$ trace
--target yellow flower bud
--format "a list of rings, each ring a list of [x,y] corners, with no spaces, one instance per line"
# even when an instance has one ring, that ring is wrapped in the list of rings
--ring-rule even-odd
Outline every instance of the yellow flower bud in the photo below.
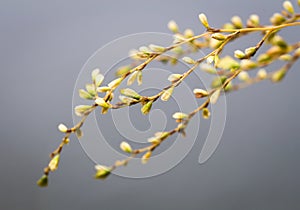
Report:
[[[98,74],[95,78],[94,83],[96,86],[97,87],[99,87],[102,83],[104,79],[104,76],[102,74]]]
[[[241,61],[240,65],[241,69],[247,70],[248,69],[252,69],[257,67],[257,63],[251,60],[247,60],[245,59]]]
[[[104,179],[110,174],[111,170],[112,169],[105,166],[100,165],[96,165],[95,167],[96,171],[95,178],[98,179]]]
[[[284,61],[288,61],[292,60],[292,56],[289,54],[285,54],[281,55],[278,59]]]
[[[247,23],[250,27],[251,26],[255,27],[259,26],[260,22],[259,16],[255,14],[254,14],[250,15],[250,16]]]
[[[243,24],[241,18],[238,16],[233,16],[231,19],[231,21],[235,27],[236,28],[240,29],[243,28]]]
[[[193,58],[187,57],[183,57],[182,60],[188,64],[195,64],[195,60],[191,59]]]
[[[129,65],[125,65],[127,66],[122,66],[118,68],[116,72],[116,76],[119,77],[123,76],[128,73],[131,69],[131,66]]]
[[[250,78],[249,74],[247,72],[243,71],[239,73],[238,77],[240,80],[245,82],[249,80]]]
[[[96,94],[96,88],[95,84],[86,84],[86,89],[88,93],[94,97]]]
[[[121,89],[120,92],[122,95],[138,100],[142,97],[135,91],[129,88],[124,88],[126,89]]]
[[[181,74],[171,74],[168,78],[169,81],[171,82],[175,82],[179,80],[182,76]]]
[[[111,88],[107,86],[101,86],[103,87],[98,87],[97,90],[97,92],[106,92],[110,90],[111,90]]]
[[[179,43],[185,41],[186,39],[183,35],[179,34],[174,34],[176,35],[173,35],[174,40],[173,43]]]
[[[64,144],[69,144],[70,140],[69,138],[64,138],[63,141]]]
[[[165,90],[164,91],[162,95],[161,96],[161,100],[164,101],[168,101],[172,94],[174,89],[174,86],[171,86],[171,87]]]
[[[136,71],[132,72],[128,77],[127,84],[129,86],[133,84],[137,77],[138,72]]]
[[[241,59],[245,58],[246,54],[245,56],[245,53],[240,50],[235,50],[234,52],[234,56],[239,59]]]
[[[211,95],[210,100],[211,104],[215,104],[220,96],[221,90],[222,89],[218,89]]]
[[[155,138],[156,137],[162,140],[163,140],[169,137],[170,135],[170,133],[168,132],[156,132],[155,134]]]
[[[141,85],[142,83],[142,71],[138,71],[137,75],[137,79],[138,85]]]
[[[284,77],[286,73],[285,69],[283,68],[281,69],[277,70],[279,71],[274,72],[271,78],[272,82],[277,83],[275,82],[280,82]]]
[[[181,120],[186,118],[189,116],[186,114],[181,112],[177,112],[173,114],[172,117],[177,120]]]
[[[245,50],[245,54],[250,57],[254,55],[256,51],[256,47],[250,47],[246,49]]]
[[[209,28],[211,26],[209,26],[207,18],[205,14],[204,13],[200,13],[202,14],[199,14],[199,19],[202,24],[205,28]]]
[[[148,101],[147,103],[142,106],[141,111],[144,115],[148,114],[150,112],[152,105],[153,101]]]
[[[260,54],[257,58],[257,62],[262,63],[263,63],[267,62],[271,60],[271,56],[267,54]]]
[[[97,75],[100,74],[100,70],[101,69],[97,68],[93,70],[91,74],[92,78],[93,82],[94,81]]]
[[[161,139],[157,137],[152,137],[148,139],[148,142],[154,144],[160,144],[161,143]]]
[[[205,119],[209,119],[210,115],[210,112],[208,108],[203,108],[202,113],[203,118]]]
[[[48,166],[51,171],[53,171],[57,170],[59,163],[60,159],[60,155],[58,154],[54,156],[49,163]]]
[[[89,112],[91,110],[92,106],[88,105],[79,105],[74,108],[75,112],[76,115],[78,116],[82,116]]]
[[[267,75],[267,73],[265,69],[260,69],[257,73],[257,77],[262,80],[265,79],[266,79]]]
[[[240,65],[237,61],[230,56],[226,56],[222,58],[217,62],[217,67],[220,68],[228,70],[235,69],[239,67]],[[216,61],[215,62],[216,64]]]
[[[152,44],[150,44],[149,47],[152,51],[157,52],[164,52],[165,50],[165,48],[164,47]]]
[[[186,29],[184,32],[184,36],[187,38],[190,38],[194,36],[194,32],[190,29]]]
[[[210,74],[216,74],[216,68],[212,65],[208,63],[201,63],[200,65],[200,69],[204,71],[205,72],[209,73]],[[214,56],[209,56],[212,57]]]
[[[223,29],[235,29],[234,25],[230,23],[226,23],[223,25]]]
[[[121,77],[119,78],[118,78],[112,81],[108,84],[108,87],[112,88],[112,89],[116,87],[122,82],[123,78]]]
[[[274,25],[278,25],[282,24],[285,20],[285,18],[279,13],[274,13],[272,17],[270,18],[270,22]]]
[[[294,9],[292,3],[289,1],[284,1],[283,4],[284,9],[288,11],[289,13],[294,14]]]
[[[226,36],[220,33],[216,33],[212,34],[211,38],[212,36],[212,38],[217,40],[222,41],[226,39]]]
[[[121,142],[120,146],[121,150],[122,150],[127,153],[132,153],[132,149],[130,145],[128,145],[130,144],[124,141],[122,142]]]
[[[65,125],[61,123],[61,124],[58,125],[58,130],[64,133],[65,133],[69,130],[68,129]]]
[[[179,31],[179,29],[177,23],[173,20],[171,20],[168,24],[168,26],[169,30],[173,32],[174,33],[178,33]]]
[[[147,152],[143,155],[141,160],[143,164],[146,164],[151,156],[153,154],[151,153],[153,152],[149,151]]]
[[[194,89],[193,92],[196,98],[200,98],[204,97],[208,95],[208,92],[206,90],[200,89]]]
[[[139,49],[140,52],[147,54],[151,54],[151,50],[147,47],[145,46],[141,46]]]
[[[217,49],[219,46],[220,48],[220,46],[223,42],[224,41],[220,41],[216,39],[210,39],[209,42],[209,47],[213,49]]]
[[[79,96],[83,99],[88,99],[89,100],[94,98],[95,97],[86,91],[82,89],[80,89],[79,92]]]
[[[96,104],[104,108],[108,108],[111,106],[102,98],[97,98],[95,101]]]

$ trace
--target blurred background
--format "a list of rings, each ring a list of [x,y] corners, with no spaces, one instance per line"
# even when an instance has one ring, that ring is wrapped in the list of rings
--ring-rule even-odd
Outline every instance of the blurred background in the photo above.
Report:
[[[261,18],[261,22],[266,24],[273,13],[281,10],[282,1],[246,1],[230,0],[226,1],[214,0],[160,1],[156,0],[148,1],[73,1],[1,0],[0,5],[0,24],[1,28],[0,45],[0,66],[1,70],[0,85],[1,100],[0,119],[0,209],[41,209],[45,210],[66,209],[187,209],[227,210],[240,209],[246,210],[257,209],[299,209],[300,182],[299,153],[300,145],[299,78],[300,80],[299,63],[294,66],[282,83],[274,85],[267,81],[231,94],[227,98],[227,121],[221,142],[213,157],[203,165],[198,165],[198,158],[203,142],[200,138],[191,151],[183,161],[167,173],[147,179],[129,179],[113,175],[103,182],[92,178],[94,164],[87,156],[77,141],[72,142],[63,152],[60,168],[55,174],[51,174],[49,187],[44,189],[38,188],[35,183],[48,161],[48,155],[59,143],[61,135],[56,128],[57,124],[63,121],[68,125],[72,125],[72,96],[77,76],[85,62],[98,48],[115,39],[129,34],[143,32],[158,32],[169,33],[166,26],[169,20],[174,19],[181,28],[193,28],[196,34],[204,31],[198,19],[198,14],[203,12],[208,16],[210,25],[219,27],[234,15],[239,15],[245,20],[250,14],[257,13]],[[292,42],[299,41],[299,27],[285,30],[286,39]],[[115,131],[111,130],[112,136]]]

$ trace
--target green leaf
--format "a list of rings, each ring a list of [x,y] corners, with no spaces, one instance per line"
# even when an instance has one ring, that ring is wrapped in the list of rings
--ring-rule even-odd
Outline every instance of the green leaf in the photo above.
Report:
[[[172,94],[174,89],[174,86],[172,86],[166,90],[164,90],[163,94],[161,96],[161,100],[164,101],[168,101]]]
[[[91,110],[92,106],[90,105],[79,105],[74,108],[75,112],[76,115],[78,116],[82,116],[84,115]]]
[[[126,89],[121,89],[120,92],[122,95],[135,99],[139,100],[141,97],[137,92],[129,88],[124,88]]]
[[[37,185],[41,187],[45,187],[48,186],[48,176],[44,174],[45,175],[41,175],[43,176],[37,181]]]
[[[91,74],[92,78],[92,79],[94,82],[96,77],[99,73],[100,75],[100,69],[96,68],[98,69],[94,69]]]
[[[150,112],[152,105],[153,101],[148,101],[147,103],[142,106],[141,111],[144,115],[148,114]]]
[[[83,133],[81,129],[79,128],[77,129],[76,130],[76,135],[79,140],[83,135]]]
[[[49,163],[48,166],[51,171],[53,171],[57,170],[59,164],[60,158],[60,154],[58,154],[54,156]]]
[[[79,92],[79,96],[84,99],[90,100],[94,98],[93,95],[92,95],[86,91],[82,89],[80,89]]]
[[[86,89],[88,93],[94,97],[96,94],[96,89],[95,84],[86,84]]]
[[[95,78],[95,83],[96,87],[99,87],[102,83],[104,79],[104,76],[102,74],[98,74]]]

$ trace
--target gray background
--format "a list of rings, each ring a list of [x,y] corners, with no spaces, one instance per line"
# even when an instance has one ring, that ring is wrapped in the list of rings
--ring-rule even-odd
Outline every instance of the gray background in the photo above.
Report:
[[[103,182],[92,179],[93,165],[77,141],[71,143],[64,152],[60,170],[52,176],[50,186],[44,190],[36,187],[35,182],[48,160],[48,154],[58,143],[61,136],[56,129],[56,125],[62,121],[72,124],[72,94],[77,75],[88,57],[101,46],[114,39],[124,35],[140,32],[168,32],[166,25],[170,19],[175,19],[181,27],[192,27],[198,33],[204,31],[196,16],[201,12],[206,13],[212,25],[219,26],[232,16],[238,14],[245,18],[254,12],[260,15],[265,24],[273,12],[281,10],[281,1],[240,1],[236,0],[224,1],[137,1],[41,1],[33,0],[27,1],[0,1],[0,24],[1,30],[0,43],[1,75],[0,90],[1,94],[0,125],[1,142],[0,149],[0,209],[178,209],[299,209],[300,182],[299,157],[300,159],[299,122],[299,64],[295,66],[283,82],[276,85],[266,82],[232,94],[227,99],[227,121],[221,144],[212,158],[203,165],[198,165],[198,157],[202,144],[196,143],[192,151],[177,167],[163,175],[148,179],[127,179],[113,176]],[[294,28],[287,31],[289,40],[296,41],[300,29]]]

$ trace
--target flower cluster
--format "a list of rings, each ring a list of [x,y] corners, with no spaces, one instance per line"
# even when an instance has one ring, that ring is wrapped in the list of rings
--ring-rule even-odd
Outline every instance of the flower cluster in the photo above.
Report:
[[[133,62],[116,70],[116,78],[108,83],[98,68],[91,72],[91,83],[86,84],[84,89],[79,89],[79,96],[90,103],[76,106],[73,112],[82,119],[75,126],[69,127],[63,124],[59,124],[58,129],[64,135],[60,144],[51,154],[48,166],[44,168],[44,173],[37,183],[41,187],[48,186],[48,175],[58,169],[62,148],[69,143],[71,134],[75,134],[79,139],[83,134],[81,129],[86,119],[91,113],[100,108],[102,114],[106,114],[109,110],[121,108],[140,104],[141,112],[145,115],[149,113],[157,100],[168,101],[178,85],[194,71],[199,68],[206,73],[214,75],[210,89],[199,87],[193,90],[195,97],[203,103],[193,110],[186,110],[188,113],[176,112],[172,116],[177,123],[176,127],[170,130],[159,131],[149,138],[147,147],[133,148],[127,141],[121,141],[120,148],[128,157],[123,160],[117,160],[112,166],[95,165],[96,172],[94,178],[103,179],[110,175],[113,170],[120,166],[126,166],[130,160],[140,154],[142,163],[147,163],[151,157],[155,149],[174,134],[178,133],[185,136],[185,130],[193,116],[200,112],[204,119],[210,119],[210,105],[216,103],[220,95],[225,92],[235,91],[261,81],[268,80],[274,83],[280,82],[300,56],[300,42],[289,43],[280,35],[280,31],[285,28],[295,26],[300,26],[300,14],[295,13],[295,9],[290,1],[284,1],[282,13],[275,13],[270,19],[269,25],[262,24],[258,15],[252,14],[245,22],[239,16],[233,16],[230,21],[219,28],[215,28],[210,25],[207,17],[203,13],[199,15],[200,22],[207,31],[196,36],[191,29],[187,29],[182,32],[175,21],[169,21],[168,27],[174,36],[173,44],[166,47],[151,44],[129,52]],[[136,90],[129,88],[134,82],[141,86],[143,79],[143,70],[154,60],[167,64],[175,65],[180,59],[191,67],[183,74],[173,73],[168,78],[169,84],[156,94],[149,96],[142,95]],[[230,55],[223,55],[222,51],[231,42],[253,33],[258,33],[263,35],[257,43],[252,43],[245,49],[237,49]],[[192,58],[193,53],[203,49],[209,49],[211,52],[200,58]],[[284,63],[279,69],[273,70],[266,69],[272,64],[280,60]],[[120,84],[126,82],[128,87],[118,90]],[[255,76],[250,76],[249,71],[256,71]],[[268,48],[264,51],[260,48],[264,45]],[[171,52],[172,56],[167,55],[166,52]]]

